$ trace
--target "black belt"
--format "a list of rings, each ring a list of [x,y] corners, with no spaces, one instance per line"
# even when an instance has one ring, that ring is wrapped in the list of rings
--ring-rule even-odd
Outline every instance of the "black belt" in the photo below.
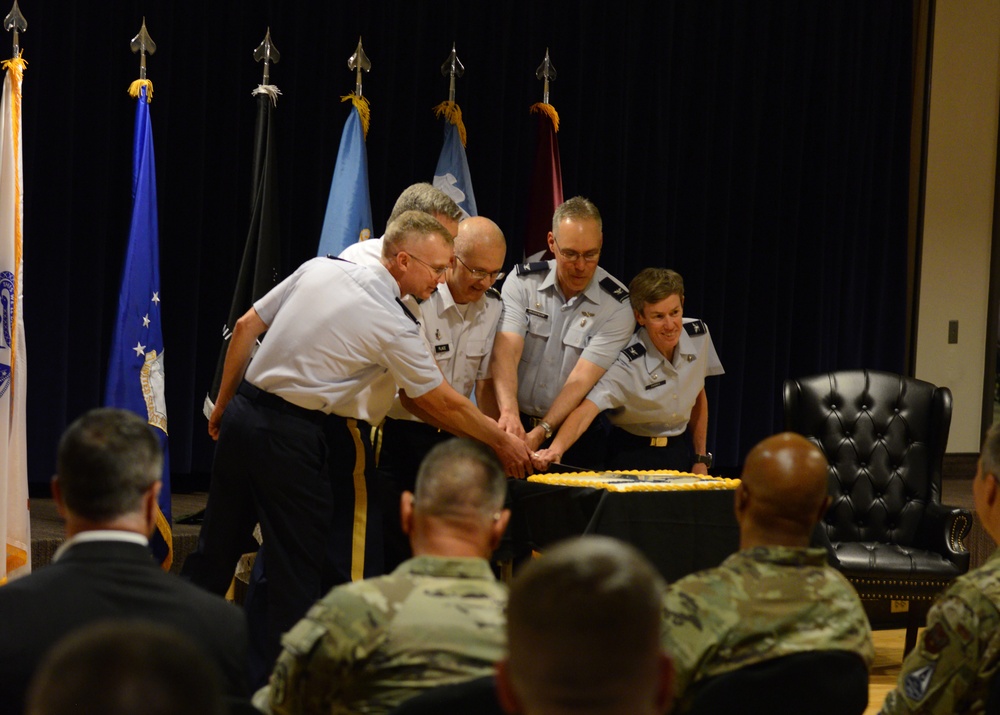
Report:
[[[318,425],[322,425],[328,416],[319,410],[311,410],[294,404],[277,395],[264,391],[243,379],[236,391],[251,402],[265,407],[271,410],[290,415],[312,422]]]
[[[613,426],[612,433],[612,440],[619,445],[632,449],[643,447],[666,448],[683,448],[687,435],[686,431],[674,436],[664,437],[657,437],[641,436],[633,434],[622,428],[617,426]]]

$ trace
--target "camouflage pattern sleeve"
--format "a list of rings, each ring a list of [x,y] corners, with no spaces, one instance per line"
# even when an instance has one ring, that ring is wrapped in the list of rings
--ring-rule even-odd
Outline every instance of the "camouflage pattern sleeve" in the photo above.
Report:
[[[270,708],[275,715],[291,715],[301,713],[339,713],[343,703],[352,701],[354,681],[368,659],[386,637],[386,624],[389,619],[389,606],[375,589],[351,589],[337,588],[311,608],[307,615],[282,638],[283,649],[271,677]]]
[[[989,692],[990,680],[996,669],[1000,646],[1000,615],[994,602],[967,581],[957,581],[932,608],[928,615],[926,627],[917,645],[904,661],[895,689],[888,694],[880,711],[885,715],[894,715],[914,713],[983,713]]]

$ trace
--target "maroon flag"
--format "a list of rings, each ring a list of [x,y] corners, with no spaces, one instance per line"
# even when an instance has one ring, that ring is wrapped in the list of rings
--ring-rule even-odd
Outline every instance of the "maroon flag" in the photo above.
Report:
[[[554,107],[546,103],[535,103],[529,110],[538,114],[536,151],[529,191],[526,229],[524,237],[524,252],[526,260],[531,261],[552,257],[547,245],[547,236],[551,229],[553,212],[563,201],[561,167],[557,134],[559,126],[559,117]]]

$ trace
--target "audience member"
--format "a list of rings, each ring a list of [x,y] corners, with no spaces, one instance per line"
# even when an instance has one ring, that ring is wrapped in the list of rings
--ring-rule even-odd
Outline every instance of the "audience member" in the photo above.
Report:
[[[148,548],[148,538],[155,526],[157,499],[161,487],[162,453],[158,441],[144,419],[126,410],[102,408],[84,414],[65,430],[58,447],[57,473],[52,482],[53,497],[65,524],[67,540],[57,551],[51,564],[0,589],[0,712],[21,714],[26,686],[45,653],[66,634],[93,622],[109,618],[140,618],[186,633],[220,669],[230,695],[246,695],[247,630],[243,614],[238,608],[160,569]]]
[[[283,638],[283,648],[268,686],[257,693],[253,704],[277,714],[327,715],[336,712],[386,713],[401,702],[428,689],[490,674],[494,663],[503,655],[506,588],[494,578],[488,559],[505,530],[510,513],[503,509],[506,486],[503,469],[489,450],[470,440],[452,439],[433,448],[419,470],[415,493],[405,492],[401,501],[403,529],[409,535],[414,555],[391,574],[335,587]]]
[[[1000,550],[996,550],[982,566],[956,579],[933,606],[927,616],[927,623],[914,649],[904,660],[896,688],[888,693],[881,710],[884,715],[900,715],[906,713],[984,713],[992,681],[996,681],[1000,666]],[[975,510],[984,529],[996,543],[1000,540],[1000,423],[995,423],[988,432],[983,444],[972,488]]]
[[[870,626],[856,591],[841,574],[828,565],[825,550],[809,547],[811,532],[828,507],[826,459],[818,448],[801,435],[782,433],[763,440],[749,452],[735,496],[735,512],[740,532],[740,551],[726,559],[719,567],[692,574],[669,586],[663,604],[662,643],[674,660],[676,713],[686,711],[701,681],[743,667],[795,653],[823,650],[839,650],[857,653],[870,668],[874,655]]]
[[[58,643],[43,660],[28,690],[26,715],[226,715],[227,709],[217,668],[191,640],[178,632],[149,622],[121,620],[97,622],[72,633]]]
[[[501,704],[508,713],[530,715],[651,715],[667,712],[671,701],[672,663],[658,641],[663,583],[656,571],[634,547],[607,537],[587,536],[560,543],[523,567],[512,584],[507,614],[508,656],[497,666],[497,686]]]

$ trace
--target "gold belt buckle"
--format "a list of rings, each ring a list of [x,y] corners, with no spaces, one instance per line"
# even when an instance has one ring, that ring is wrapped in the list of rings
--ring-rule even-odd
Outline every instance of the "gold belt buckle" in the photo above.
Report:
[[[650,447],[663,447],[667,446],[669,437],[664,436],[660,436],[656,437],[650,437]]]

